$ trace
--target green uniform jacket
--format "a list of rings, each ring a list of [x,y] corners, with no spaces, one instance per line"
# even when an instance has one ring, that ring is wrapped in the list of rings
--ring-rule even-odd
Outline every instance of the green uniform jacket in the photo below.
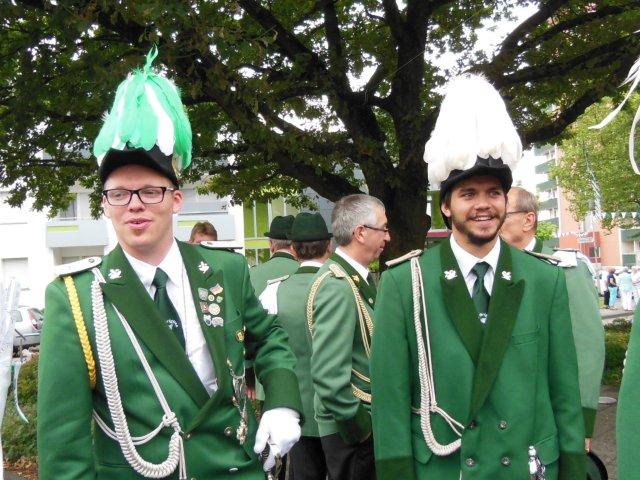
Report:
[[[579,376],[579,381],[585,426],[586,437],[593,437],[602,377],[604,368],[605,354],[604,328],[599,308],[599,297],[590,272],[586,264],[579,259],[576,267],[562,268],[565,274],[573,332],[577,356]],[[542,246],[540,241],[536,238],[536,248],[540,243],[540,250],[533,250],[553,256],[553,251]]]
[[[178,242],[200,321],[215,367],[219,390],[209,396],[176,338],[161,319],[149,295],[131,267],[119,246],[103,258],[100,269],[107,281],[102,286],[119,389],[131,433],[135,436],[146,435],[160,423],[163,413],[147,376],[113,308],[117,307],[131,326],[172,410],[178,417],[183,433],[188,478],[205,479],[220,478],[263,479],[261,468],[253,451],[256,422],[250,407],[247,439],[241,447],[235,433],[241,419],[232,399],[234,395],[230,367],[237,374],[243,373],[245,350],[255,356],[256,372],[266,387],[267,395],[265,410],[280,406],[302,411],[294,368],[295,358],[287,345],[286,335],[274,316],[267,315],[254,295],[244,257],[236,254]],[[117,442],[107,437],[92,421],[92,409],[112,428],[99,367],[96,390],[91,390],[86,365],[65,286],[60,278],[48,285],[46,293],[46,318],[42,336],[39,373],[38,426],[39,476],[41,480],[141,479],[127,463]],[[94,277],[90,270],[73,275],[94,356],[98,364],[90,294],[90,285]],[[207,326],[203,321],[198,289],[210,289],[218,284],[224,288],[219,294],[224,327]],[[137,448],[144,459],[156,463],[166,459],[169,438],[174,430],[166,428],[150,442]],[[120,269],[120,278],[109,279],[111,269]],[[167,478],[178,479],[177,471]]]
[[[314,405],[320,436],[327,436],[337,432],[346,443],[353,444],[360,442],[371,433],[370,405],[356,397],[352,390],[352,384],[365,393],[370,394],[369,371],[369,359],[366,353],[357,312],[356,298],[346,279],[327,274],[319,286],[313,304],[313,322],[311,371],[315,390]],[[372,306],[375,300],[375,286],[369,284],[340,256],[333,254],[318,271],[313,282],[330,269],[331,265],[338,264],[355,282],[366,309],[371,317],[373,313]]]
[[[264,263],[251,268],[249,272],[251,283],[255,291],[257,298],[263,292],[266,287],[269,280],[275,279],[283,276],[292,274],[297,270],[299,265],[293,256],[285,252],[276,252],[269,260]]]
[[[305,423],[302,427],[302,436],[319,437],[317,422],[314,419],[314,396],[313,383],[311,377],[311,340],[306,315],[307,295],[311,282],[319,268],[312,266],[302,266],[292,275],[278,286],[277,297],[278,318],[289,337],[289,344],[296,357],[297,361],[295,370],[302,399]]]
[[[424,252],[419,258],[426,297],[436,394],[439,407],[465,426],[460,450],[447,456],[436,456],[426,445],[416,409],[420,407],[420,388],[413,309],[410,262],[405,262],[383,273],[376,306],[372,351],[373,429],[378,480],[416,479],[443,480],[473,479],[511,480],[528,478],[528,447],[534,444],[541,462],[547,465],[546,480],[574,480],[585,478],[584,433],[580,404],[576,359],[573,343],[564,276],[560,269],[502,243],[492,291],[486,327],[481,324],[448,240]],[[431,419],[436,441],[447,445],[457,438],[440,415],[434,414]]]
[[[618,480],[637,480],[640,464],[638,453],[640,442],[640,309],[636,309],[626,356],[618,402],[616,424],[616,432],[618,475]]]

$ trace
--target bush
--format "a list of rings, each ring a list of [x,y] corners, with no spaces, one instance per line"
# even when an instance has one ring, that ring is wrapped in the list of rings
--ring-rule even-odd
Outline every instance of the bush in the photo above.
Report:
[[[36,357],[21,367],[18,383],[19,405],[30,423],[25,423],[21,420],[15,408],[12,388],[9,391],[2,428],[2,444],[5,462],[13,463],[22,459],[35,460],[37,456],[36,433],[37,413],[36,409],[37,397],[37,383],[38,362]]]
[[[605,368],[602,383],[608,385],[619,386],[622,378],[622,368],[625,357],[630,334],[631,324],[623,320],[615,320],[612,324],[605,326],[605,346],[606,350],[605,363]]]

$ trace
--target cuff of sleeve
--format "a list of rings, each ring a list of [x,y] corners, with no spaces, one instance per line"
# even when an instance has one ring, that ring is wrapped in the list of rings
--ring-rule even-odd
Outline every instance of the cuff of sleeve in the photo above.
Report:
[[[597,411],[596,409],[587,408],[583,407],[583,415],[585,427],[585,438],[592,438],[594,433],[595,423]]]
[[[360,403],[356,412],[355,416],[349,419],[345,420],[336,421],[338,432],[344,442],[351,445],[362,442],[367,436],[371,434],[372,429],[371,424],[371,416],[362,403]]]
[[[565,452],[561,451],[559,459],[559,471],[558,480],[573,480],[586,478],[586,454]]]
[[[396,480],[400,479],[405,480],[416,480],[413,462],[413,458],[409,457],[404,457],[402,458],[398,458],[379,460],[375,460],[376,472],[376,476],[377,480]]]
[[[294,372],[290,370],[280,368],[271,370],[264,376],[262,384],[264,388],[265,396],[263,411],[279,407],[286,407],[296,411],[300,416],[300,424],[302,425],[304,421],[302,405],[297,378]]]

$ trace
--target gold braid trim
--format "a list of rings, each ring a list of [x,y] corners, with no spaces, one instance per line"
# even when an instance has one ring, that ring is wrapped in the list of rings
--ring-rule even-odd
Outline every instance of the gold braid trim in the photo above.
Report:
[[[72,276],[66,276],[63,278],[68,294],[71,308],[83,353],[87,367],[90,385],[92,391],[96,386],[96,371],[95,362],[82,312],[80,306],[77,292]]]
[[[311,335],[313,335],[313,303],[318,290],[323,280],[329,275],[333,275],[337,278],[345,278],[351,288],[357,305],[359,325],[366,356],[370,359],[370,340],[373,329],[373,322],[370,315],[357,287],[353,281],[341,268],[336,265],[331,265],[329,270],[315,280],[311,287],[306,307],[306,313],[308,328]],[[354,396],[362,401],[370,404],[372,400],[371,394],[362,390],[351,383],[352,392]],[[358,378],[366,383],[370,383],[371,379],[352,368],[352,373]]]

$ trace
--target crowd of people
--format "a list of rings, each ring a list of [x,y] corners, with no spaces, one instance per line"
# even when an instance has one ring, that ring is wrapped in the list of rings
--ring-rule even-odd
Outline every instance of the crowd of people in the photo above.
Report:
[[[621,306],[623,310],[630,311],[634,311],[640,300],[640,267],[636,266],[629,267],[623,267],[619,269],[613,267],[603,270],[600,274],[598,280],[600,291],[604,299],[604,309],[614,309],[618,299],[621,299]]]
[[[425,153],[432,189],[440,190],[439,206],[451,235],[432,248],[415,250],[388,262],[379,283],[369,269],[391,240],[385,204],[369,194],[353,194],[336,201],[329,227],[318,213],[274,218],[268,233],[272,259],[250,270],[243,255],[215,247],[215,242],[185,243],[173,238],[172,217],[183,205],[180,176],[191,160],[191,131],[176,88],[150,66],[157,52],[151,50],[146,66],[124,80],[94,146],[102,187],[102,208],[114,227],[119,244],[109,254],[62,266],[46,293],[46,319],[41,344],[38,409],[38,453],[41,480],[137,479],[142,478],[256,480],[286,475],[297,480],[405,480],[516,479],[576,480],[585,478],[605,349],[595,290],[576,252],[546,252],[535,236],[537,217],[535,200],[524,190],[512,188],[512,170],[522,155],[522,144],[498,92],[482,76],[466,75],[450,82]]]

